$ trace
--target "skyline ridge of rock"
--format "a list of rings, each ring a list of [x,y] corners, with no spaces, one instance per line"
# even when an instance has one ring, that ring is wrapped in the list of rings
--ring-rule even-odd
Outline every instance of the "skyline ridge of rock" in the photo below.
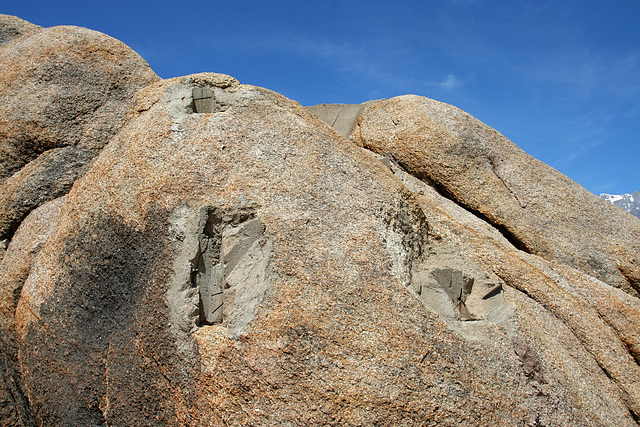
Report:
[[[42,107],[31,111],[29,127],[7,112],[0,121],[0,149],[15,154],[4,158],[0,191],[0,236],[9,242],[0,264],[0,426],[64,425],[493,425],[638,426],[640,416],[640,221],[523,152],[498,132],[455,107],[412,94],[358,105],[329,104],[307,107],[267,89],[245,84],[222,73],[202,73],[162,80],[130,48],[99,33],[75,27],[40,28],[0,14],[0,27],[18,28],[0,50],[0,63],[25,70],[0,77],[0,95],[40,89]],[[84,86],[70,96],[96,92],[96,102],[52,122],[46,110],[63,108],[58,89],[78,77]],[[81,46],[93,45],[92,56],[78,55],[59,74],[41,73],[43,48],[68,59]],[[72,69],[96,73],[96,55],[113,80],[80,78]]]
[[[406,171],[428,182],[449,198],[484,219],[498,229],[519,249],[570,265],[635,295],[640,295],[640,261],[632,255],[640,252],[640,224],[603,202],[599,198],[551,167],[531,157],[502,135],[456,107],[415,95],[406,95],[386,100],[370,101],[358,107],[342,104],[322,104],[322,111],[317,110],[319,106],[306,107],[311,111],[321,113],[321,119],[330,124],[325,115],[348,118],[348,137],[357,144],[392,159]],[[609,253],[600,255],[603,250]]]

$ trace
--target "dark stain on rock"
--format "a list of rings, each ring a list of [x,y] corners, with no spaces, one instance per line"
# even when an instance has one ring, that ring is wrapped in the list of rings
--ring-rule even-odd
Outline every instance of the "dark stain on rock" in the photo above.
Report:
[[[541,366],[539,358],[533,347],[528,343],[526,339],[520,336],[514,336],[512,339],[515,353],[519,358],[522,364],[523,369],[526,375],[530,378],[540,382],[544,382],[541,370]]]

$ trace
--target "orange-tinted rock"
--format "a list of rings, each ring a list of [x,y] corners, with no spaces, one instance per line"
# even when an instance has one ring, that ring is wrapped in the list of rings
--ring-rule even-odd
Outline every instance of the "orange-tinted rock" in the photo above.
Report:
[[[220,74],[201,74],[154,83],[138,93],[125,126],[68,194],[56,227],[34,263],[19,299],[16,320],[24,387],[35,417],[43,424],[86,424],[131,425],[143,422],[164,425],[338,424],[343,425],[514,425],[532,423],[575,425],[635,425],[629,409],[638,412],[637,365],[625,345],[634,347],[633,324],[625,325],[614,312],[629,296],[575,270],[555,268],[542,258],[519,251],[491,226],[433,191],[429,186],[340,137],[296,103],[270,91],[245,85]],[[212,113],[193,113],[193,88],[210,88]],[[635,302],[626,308],[625,316],[638,316]]]
[[[65,195],[76,177],[82,174],[92,159],[121,127],[124,114],[135,92],[158,78],[143,59],[124,44],[103,34],[82,28],[66,26],[42,29],[27,26],[29,30],[0,47],[0,66],[3,71],[0,76],[0,240],[10,238],[22,220],[30,211],[44,202]]]
[[[366,106],[318,106],[321,116],[345,134],[359,121],[348,141],[292,100],[221,74],[205,73],[153,83],[112,107],[97,107],[94,124],[82,114],[76,119],[26,124],[12,118],[2,130],[14,136],[3,147],[41,147],[3,180],[0,215],[6,223],[19,223],[0,266],[0,425],[471,425],[635,426],[640,415],[640,302],[634,294],[633,236],[624,235],[634,223],[611,224],[606,201],[599,205],[567,179],[525,155],[503,137],[457,109],[417,97],[403,97]],[[577,236],[584,218],[548,195],[576,189],[570,200],[602,224]],[[86,36],[93,41],[96,33],[69,27],[55,30],[65,44]],[[69,195],[44,204],[22,220],[12,205],[34,207],[69,190]],[[50,30],[36,30],[1,47],[2,52]],[[25,145],[11,145],[26,128],[36,130]],[[51,97],[49,108],[68,108]],[[543,176],[531,184],[522,181],[535,174]],[[567,230],[555,229],[550,215]],[[110,124],[91,128],[103,118]],[[46,139],[49,131],[63,139]],[[585,261],[587,254],[602,264]]]
[[[352,134],[353,140],[365,147],[393,159],[411,174],[434,185],[442,194],[484,219],[497,228],[518,247],[536,255],[574,267],[636,296],[640,291],[640,220],[606,203],[557,171],[527,154],[502,135],[459,109],[427,98],[415,96],[402,96],[376,103],[365,110]]]

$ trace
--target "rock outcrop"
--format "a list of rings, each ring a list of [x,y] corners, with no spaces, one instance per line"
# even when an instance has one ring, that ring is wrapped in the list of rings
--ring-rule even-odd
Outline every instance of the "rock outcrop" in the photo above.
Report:
[[[103,34],[78,27],[57,27],[44,29],[13,16],[0,15],[0,64],[3,71],[0,77],[0,261],[4,258],[6,246],[21,222],[38,206],[65,195],[78,177],[85,172],[95,157],[122,125],[125,112],[137,90],[159,79],[145,61],[124,44]],[[14,425],[30,425],[32,419],[28,405],[22,396],[12,320],[17,300],[32,259],[44,243],[37,238],[42,235],[33,222],[29,222],[24,233],[34,239],[31,246],[23,244],[25,236],[12,239],[10,256],[5,259],[0,277],[2,331],[0,339],[4,345],[0,353],[0,418]]]
[[[352,133],[352,140],[362,146],[392,159],[409,173],[437,188],[439,192],[480,217],[499,230],[519,249],[578,269],[637,296],[640,291],[640,222],[608,204],[552,168],[525,153],[505,137],[459,109],[427,98],[412,96],[402,96],[376,103],[365,110]]]
[[[638,234],[625,237],[606,217],[614,208],[578,193],[577,200],[603,224],[577,237],[582,218],[540,195],[543,186],[553,194],[577,186],[524,154],[498,134],[457,109],[424,98],[402,97],[358,107],[322,105],[318,114],[340,128],[338,133],[296,102],[222,74],[204,73],[150,83],[136,94],[119,131],[78,176],[68,194],[33,209],[13,235],[0,266],[0,318],[5,352],[0,360],[0,413],[5,425],[489,425],[635,426],[640,418],[640,305],[633,279]],[[613,234],[596,243],[588,238],[605,229]],[[528,184],[526,177],[544,175]]]
[[[18,348],[15,335],[15,309],[23,286],[34,260],[51,234],[56,225],[60,210],[67,197],[61,198],[48,202],[36,209],[24,220],[20,231],[14,235],[8,250],[8,255],[1,260],[0,265],[0,343],[2,347],[0,353],[0,421],[1,426],[28,426],[34,424],[33,417],[22,387],[22,376],[18,361]]]
[[[5,43],[0,48],[0,67],[3,71],[0,77],[0,240],[8,239],[31,210],[43,203],[66,194],[77,177],[81,176],[97,153],[121,127],[124,114],[135,92],[158,78],[142,58],[121,42],[97,32],[78,27],[64,26],[43,29],[7,15],[0,15],[0,26]]]

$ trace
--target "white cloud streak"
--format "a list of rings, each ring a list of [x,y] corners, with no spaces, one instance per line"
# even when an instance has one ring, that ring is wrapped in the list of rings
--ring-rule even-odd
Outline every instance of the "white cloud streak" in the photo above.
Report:
[[[465,83],[465,82],[457,78],[453,73],[449,73],[447,77],[443,81],[437,82],[431,82],[426,84],[429,86],[436,86],[442,88],[443,90],[450,91],[462,87]]]
[[[409,50],[398,48],[391,40],[387,44],[379,43],[374,47],[358,45],[346,42],[335,42],[322,39],[290,34],[275,34],[270,36],[259,38],[245,39],[241,41],[241,47],[246,48],[257,49],[265,51],[290,53],[297,56],[320,60],[331,63],[339,70],[359,79],[370,79],[374,84],[406,89],[417,86],[417,82],[397,75],[393,71],[404,57],[409,57]]]
[[[611,189],[617,186],[619,184],[616,182],[611,182],[611,183],[600,185],[593,188],[593,192],[596,194],[599,194]]]

